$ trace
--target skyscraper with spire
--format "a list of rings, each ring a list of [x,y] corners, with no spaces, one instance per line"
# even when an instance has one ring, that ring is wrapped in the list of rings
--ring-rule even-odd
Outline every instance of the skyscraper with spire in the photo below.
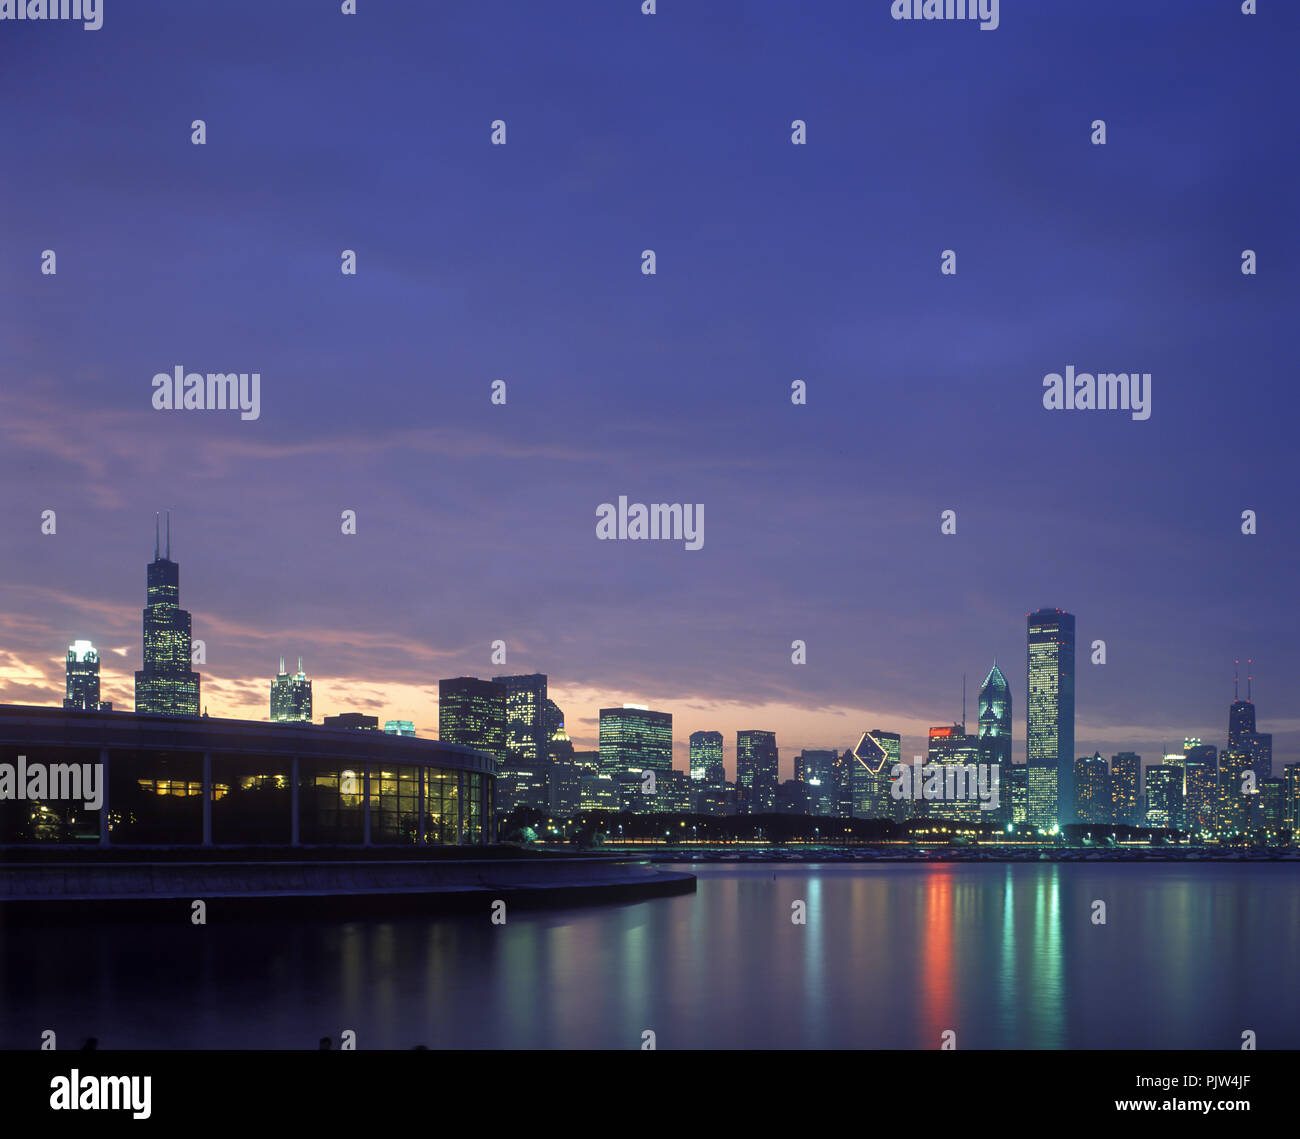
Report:
[[[1005,770],[1012,763],[1012,697],[1008,682],[995,661],[981,686],[978,703],[978,736],[981,743],[982,762],[996,763]]]
[[[1012,713],[1012,696],[1008,682],[1000,670],[995,659],[993,666],[981,685],[978,702],[978,733],[980,762],[998,767],[1001,788],[999,809],[992,817],[997,821],[1011,821]]]
[[[1239,669],[1234,669],[1234,700],[1230,706],[1227,746],[1221,755],[1218,776],[1218,811],[1216,826],[1221,840],[1246,833],[1258,825],[1259,788],[1272,774],[1272,735],[1256,732],[1256,711],[1253,701],[1253,675],[1248,675],[1248,692],[1245,701],[1239,697]],[[1255,789],[1251,790],[1244,776],[1247,771],[1253,772]]]
[[[147,602],[143,612],[143,668],[135,673],[135,712],[179,716],[199,716],[200,676],[191,667],[191,617],[189,612],[179,608],[179,566],[170,559],[170,516],[167,512],[165,553],[160,553],[158,516],[155,520],[155,558],[147,568]]]
[[[1248,764],[1254,771],[1258,782],[1272,778],[1272,734],[1256,731],[1256,710],[1253,701],[1253,674],[1248,674],[1247,680],[1248,688],[1246,701],[1235,699],[1230,711],[1229,736],[1229,747],[1239,749],[1248,755]],[[1234,697],[1238,696],[1234,683]],[[1254,661],[1247,661],[1250,666]]]
[[[279,672],[271,684],[270,697],[270,717],[273,722],[312,722],[312,686],[302,667],[302,658],[298,657],[298,672],[291,677],[286,670],[284,658],[281,656]]]
[[[1248,697],[1245,701],[1239,698],[1239,668],[1234,668],[1234,699],[1230,707],[1229,714],[1228,749],[1237,749],[1244,744],[1246,735],[1255,732],[1256,724],[1255,709],[1252,701],[1249,697],[1249,687],[1252,683],[1254,677],[1248,677]],[[1239,666],[1239,660],[1234,664]]]

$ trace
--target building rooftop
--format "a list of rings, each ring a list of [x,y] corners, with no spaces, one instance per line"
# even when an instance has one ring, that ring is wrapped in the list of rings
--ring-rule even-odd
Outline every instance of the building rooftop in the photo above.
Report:
[[[356,761],[370,758],[379,763],[448,766],[495,775],[496,760],[486,753],[460,745],[429,739],[327,727],[307,723],[250,721],[212,717],[183,717],[140,713],[67,710],[56,707],[0,704],[0,747],[108,748],[126,750],[152,749],[192,752],[219,751]]]

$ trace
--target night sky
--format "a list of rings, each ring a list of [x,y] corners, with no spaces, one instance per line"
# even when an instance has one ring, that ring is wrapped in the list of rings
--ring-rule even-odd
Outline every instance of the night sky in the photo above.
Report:
[[[1078,616],[1077,754],[1135,749],[1150,761],[1189,734],[1223,747],[1235,657],[1253,657],[1260,730],[1275,732],[1274,766],[1300,758],[1295,422],[1299,230],[1293,53],[1300,8],[1277,2],[1246,18],[1235,0],[1002,2],[1000,27],[891,21],[888,0],[663,0],[652,18],[633,0],[361,2],[354,17],[333,1],[105,2],[102,30],[55,22],[0,25],[0,702],[57,704],[68,642],[89,637],[104,652],[104,698],[130,709],[155,511],[171,509],[182,599],[206,648],[201,697],[211,714],[267,719],[268,684],[282,654],[314,678],[315,715],[364,710],[436,733],[439,677],[544,671],[578,748],[596,747],[598,707],[632,701],[672,712],[679,768],[692,730],[723,730],[730,772],[737,728],[776,730],[784,779],[800,747],[850,747],[865,728],[897,729],[910,756],[929,725],[952,723],[996,657],[1014,691],[1016,757],[1024,756],[1025,614],[1046,605]],[[1065,369],[1152,373],[1153,414],[1043,410],[1042,378]],[[261,415],[152,409],[152,376],[175,369],[261,373]],[[596,541],[596,507],[618,499],[705,504],[705,543]],[[957,251],[957,276],[939,274],[941,250]],[[340,274],[341,250],[357,251],[358,275]],[[1107,120],[1107,146],[1090,145],[1093,119]],[[207,146],[189,143],[194,118],[207,120]],[[807,146],[790,145],[793,119],[807,121]],[[1241,535],[1242,510],[1258,512],[1258,535]],[[40,274],[42,250],[57,252],[57,277]],[[958,534],[940,535],[943,509],[957,511]],[[1239,271],[1246,248],[1258,251],[1258,276]],[[492,381],[507,381],[507,406],[490,404]],[[342,510],[357,511],[357,535],[340,534]],[[790,664],[793,639],[807,641],[808,664]],[[808,383],[807,407],[790,403],[792,381]],[[641,274],[641,250],[656,250],[657,275]],[[489,144],[496,118],[507,121],[507,146]],[[488,659],[495,639],[508,642],[506,667]],[[57,535],[39,533],[45,509],[57,511]]]

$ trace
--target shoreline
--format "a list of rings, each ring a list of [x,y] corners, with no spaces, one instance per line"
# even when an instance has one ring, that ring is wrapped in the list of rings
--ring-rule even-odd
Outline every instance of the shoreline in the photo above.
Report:
[[[228,857],[208,860],[185,850],[183,858],[127,858],[0,862],[0,919],[12,925],[92,918],[132,920],[151,917],[189,921],[193,902],[202,899],[210,917],[277,915],[342,917],[485,911],[498,899],[510,906],[533,908],[625,902],[695,892],[695,875],[653,867],[643,855],[548,856],[540,852],[520,858],[338,858],[305,859]]]
[[[643,851],[639,855],[650,862],[692,863],[779,864],[840,863],[844,864],[877,863],[943,864],[950,863],[1028,863],[1140,863],[1149,862],[1234,864],[1252,862],[1284,863],[1300,861],[1300,851],[1290,847],[1272,851],[1219,851],[1203,848],[1188,849],[1095,850],[1087,848],[1012,850],[994,848],[905,850],[859,849],[848,851],[832,848],[818,851],[746,850],[670,850]]]

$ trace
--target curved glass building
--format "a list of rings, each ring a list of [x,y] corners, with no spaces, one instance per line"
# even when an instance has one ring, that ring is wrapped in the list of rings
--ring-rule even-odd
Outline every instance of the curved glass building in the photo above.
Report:
[[[126,846],[481,844],[493,842],[494,758],[474,749],[434,740],[311,725],[118,712],[93,712],[0,704],[0,844],[66,843]]]

